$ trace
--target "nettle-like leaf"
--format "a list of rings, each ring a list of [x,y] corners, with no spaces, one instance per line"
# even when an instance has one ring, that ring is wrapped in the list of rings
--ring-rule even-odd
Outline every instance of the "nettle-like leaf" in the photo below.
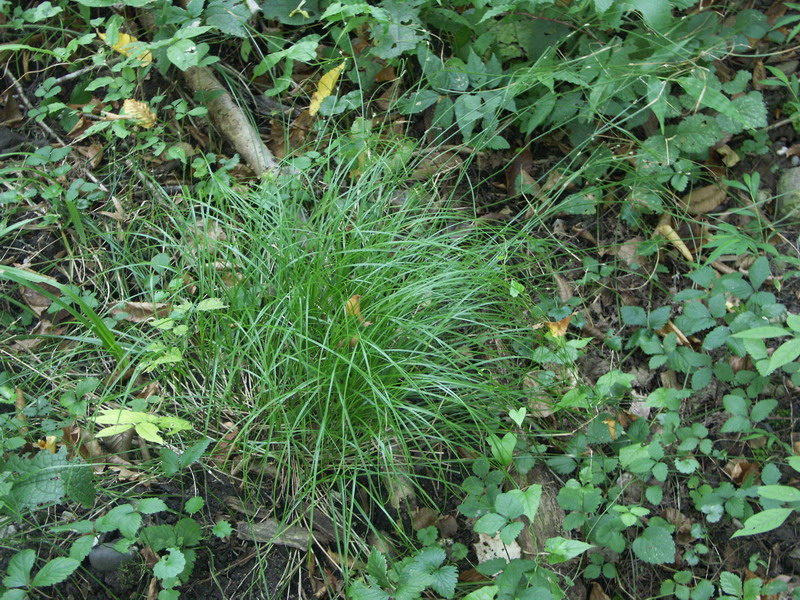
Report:
[[[204,11],[205,23],[220,30],[222,33],[242,38],[247,36],[247,32],[246,23],[250,16],[250,12],[245,2],[241,0],[210,0]]]
[[[645,562],[652,564],[665,564],[674,562],[675,548],[675,543],[672,536],[666,528],[658,525],[650,524],[632,544],[632,550],[637,557]]]
[[[707,115],[701,114],[697,114],[685,118],[676,128],[674,136],[671,141],[674,146],[687,153],[692,154],[702,153],[715,144],[723,137],[722,131],[718,125],[716,120]]]

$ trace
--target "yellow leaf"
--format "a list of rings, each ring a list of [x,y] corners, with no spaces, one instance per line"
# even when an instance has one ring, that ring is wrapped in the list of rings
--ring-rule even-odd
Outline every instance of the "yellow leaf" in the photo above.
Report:
[[[139,60],[145,64],[150,64],[152,61],[152,53],[148,50],[142,50],[137,47],[132,47],[133,43],[138,45],[139,41],[136,37],[120,32],[116,43],[111,47],[116,51],[126,56],[130,56]],[[106,40],[106,33],[98,33],[99,37],[104,41]]]
[[[44,439],[38,440],[37,444],[40,450],[47,450],[52,453],[56,453],[56,448],[55,450],[57,440],[55,436],[47,436]]]
[[[346,315],[351,316],[355,316],[361,319],[360,303],[361,295],[356,294],[350,297],[347,301],[345,305],[345,311]]]
[[[157,120],[156,115],[145,103],[131,99],[126,99],[123,104],[123,112],[130,116],[136,124],[144,128],[150,128],[154,126]]]
[[[570,322],[575,313],[574,313],[556,322],[544,322],[553,337],[561,337],[565,336]]]
[[[342,62],[341,64],[327,72],[320,78],[316,92],[312,96],[311,102],[308,111],[311,116],[315,115],[319,111],[322,101],[326,98],[331,95],[341,73],[345,66],[345,62]]]

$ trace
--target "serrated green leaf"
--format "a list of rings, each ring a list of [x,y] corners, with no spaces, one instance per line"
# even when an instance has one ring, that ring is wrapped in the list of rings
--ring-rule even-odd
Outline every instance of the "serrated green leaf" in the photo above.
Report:
[[[504,494],[499,494],[495,500],[495,511],[509,520],[512,520],[522,515],[524,510],[524,507],[521,501],[513,495],[502,493]]]
[[[223,33],[229,35],[242,38],[247,36],[247,31],[246,24],[250,16],[250,12],[247,7],[246,3],[239,0],[210,0],[203,12],[205,23],[218,29]]]
[[[714,110],[733,119],[737,118],[738,112],[727,97],[719,91],[711,87],[707,81],[700,78],[690,77],[687,77],[676,80],[693,101],[702,106],[705,106]]]
[[[432,580],[430,587],[437,593],[445,598],[452,598],[455,593],[455,589],[458,579],[458,572],[455,566],[447,565],[438,569],[431,574]]]
[[[153,574],[158,578],[162,580],[177,577],[181,574],[186,565],[186,560],[180,549],[176,548],[168,548],[167,551],[169,553],[162,557],[153,567]]]
[[[492,585],[490,586],[483,586],[471,592],[464,597],[464,600],[494,600],[497,596],[499,590],[498,586]]]
[[[374,547],[367,561],[367,572],[377,583],[381,587],[391,587],[391,583],[388,578],[388,569],[386,557]]]
[[[515,522],[509,523],[500,529],[499,534],[500,539],[504,544],[509,545],[515,540],[522,530],[524,526],[522,522],[516,520]]]
[[[177,545],[184,547],[189,547],[198,545],[201,542],[202,534],[199,523],[193,518],[189,517],[184,517],[177,522],[174,528]]]
[[[685,118],[677,127],[676,132],[673,138],[673,143],[679,148],[688,153],[693,154],[704,152],[719,141],[724,136],[716,121],[708,116],[701,114],[697,114]]]
[[[31,580],[31,571],[36,558],[35,550],[29,549],[18,552],[10,559],[3,582],[4,587],[12,588],[27,587]]]
[[[787,508],[777,508],[775,509],[769,509],[753,515],[744,522],[744,527],[733,534],[730,538],[734,538],[749,535],[755,535],[770,531],[782,525],[791,513],[793,509]]]
[[[199,312],[211,311],[215,310],[219,310],[227,308],[227,306],[221,299],[217,298],[208,298],[198,303],[195,308]]]
[[[723,397],[723,404],[726,410],[733,415],[744,416],[748,416],[748,404],[746,399],[737,395],[729,394]]]
[[[633,543],[632,548],[635,555],[640,559],[650,564],[667,564],[674,562],[675,548],[675,543],[670,533],[663,527],[656,525],[649,525]]]
[[[758,290],[771,274],[770,264],[767,258],[763,256],[759,256],[753,263],[748,270],[748,275],[752,286],[754,290]],[[747,74],[744,70],[743,73]]]
[[[221,520],[216,523],[212,529],[213,535],[219,538],[223,538],[231,535],[233,531],[233,527],[227,520]]]
[[[760,422],[767,418],[778,405],[777,400],[771,399],[765,399],[756,403],[751,410],[750,415],[750,420],[755,423]]]
[[[186,501],[184,508],[185,512],[190,515],[195,513],[202,509],[205,504],[205,500],[201,497],[195,496]]]
[[[47,562],[37,573],[33,580],[32,585],[35,587],[42,587],[51,586],[60,583],[66,579],[80,566],[80,562],[72,558],[58,557]]]
[[[723,592],[733,595],[740,598],[742,594],[742,581],[738,576],[730,572],[722,572],[720,575],[720,586]]]
[[[162,500],[158,498],[147,498],[140,500],[136,507],[136,511],[140,513],[149,515],[168,510],[166,503]]]
[[[350,588],[348,591],[348,596],[354,600],[391,600],[391,596],[383,590],[365,586],[362,582],[356,581]]]

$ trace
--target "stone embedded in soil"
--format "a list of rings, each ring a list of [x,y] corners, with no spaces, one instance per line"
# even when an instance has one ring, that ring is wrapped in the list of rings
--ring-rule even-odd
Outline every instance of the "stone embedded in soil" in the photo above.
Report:
[[[99,544],[92,549],[89,554],[89,559],[92,569],[99,572],[109,572],[116,571],[126,563],[132,560],[137,554],[134,548],[130,549],[128,553],[123,553],[118,551],[114,548],[115,542]]]
[[[794,220],[800,220],[800,167],[793,167],[785,170],[781,175],[777,184],[777,199],[776,203],[777,213],[780,218],[785,218],[790,217]]]

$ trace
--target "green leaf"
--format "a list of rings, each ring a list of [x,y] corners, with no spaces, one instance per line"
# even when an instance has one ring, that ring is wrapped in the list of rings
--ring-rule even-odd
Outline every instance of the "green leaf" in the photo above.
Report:
[[[153,567],[153,574],[158,578],[162,580],[176,577],[181,574],[186,565],[186,561],[182,552],[177,548],[167,548],[168,554],[162,557]]]
[[[774,509],[769,509],[755,514],[746,520],[743,528],[735,532],[730,538],[734,538],[749,535],[755,535],[770,531],[782,525],[792,512],[792,508],[778,508]]]
[[[737,395],[729,394],[723,397],[723,404],[726,410],[733,415],[742,416],[748,416],[748,404],[746,399]]]
[[[233,531],[233,527],[227,520],[221,520],[216,523],[212,529],[212,534],[219,538],[223,538],[231,535]]]
[[[457,567],[450,565],[443,566],[430,574],[433,579],[430,586],[439,595],[449,599],[453,597],[458,578]]]
[[[509,545],[515,540],[524,527],[523,523],[519,521],[515,521],[506,525],[500,529],[499,534],[500,539],[504,544]]]
[[[737,133],[743,130],[753,130],[760,129],[767,126],[767,110],[761,93],[757,91],[752,91],[746,95],[735,98],[731,103],[731,106],[733,114],[724,113],[718,117],[718,121],[721,127],[728,133]]]
[[[522,515],[524,510],[523,503],[517,498],[509,494],[502,493],[497,496],[495,503],[495,511],[509,520],[512,520]]]
[[[308,24],[318,20],[320,13],[319,4],[318,0],[307,0],[303,2],[299,0],[265,0],[261,5],[264,17],[271,20],[279,20],[282,24],[295,26]],[[302,11],[296,10],[302,7]]]
[[[136,424],[135,427],[136,433],[144,440],[159,444],[163,444],[164,442],[163,438],[159,434],[159,427],[153,423],[144,422]]]
[[[195,309],[200,312],[219,310],[227,308],[227,306],[221,299],[217,298],[209,298],[200,302],[196,305]]]
[[[784,502],[796,502],[800,501],[800,490],[791,486],[779,485],[764,485],[758,487],[758,492],[760,496],[769,499]]]
[[[733,334],[731,337],[743,339],[747,339],[760,340],[786,336],[790,335],[790,332],[783,328],[775,326],[764,326],[746,330]]]
[[[652,564],[667,564],[674,562],[675,548],[675,543],[670,533],[663,527],[656,525],[649,525],[636,540],[632,543],[632,550],[637,557],[645,562]]]
[[[742,583],[740,578],[732,572],[722,572],[720,575],[720,586],[723,592],[738,597],[742,597]]]
[[[534,484],[524,491],[517,489],[511,490],[505,494],[520,501],[523,507],[523,514],[532,522],[533,522],[539,506],[542,493],[542,486],[539,484]]]
[[[386,557],[374,547],[368,559],[367,568],[367,573],[377,582],[380,587],[391,587],[392,585],[388,578],[388,569]]]
[[[35,587],[42,587],[51,586],[60,583],[69,577],[80,565],[80,561],[70,558],[62,557],[58,557],[47,562],[37,573],[33,580],[32,585]]]
[[[250,16],[246,3],[239,0],[211,0],[205,8],[203,12],[205,23],[218,29],[223,33],[231,36],[243,38],[247,36],[247,31],[246,24]]]
[[[31,580],[30,574],[36,558],[35,550],[29,549],[18,552],[10,559],[3,582],[4,587],[12,588],[27,587]]]
[[[440,93],[430,89],[425,89],[414,92],[410,96],[400,99],[397,103],[397,109],[402,114],[417,114],[424,111],[438,102],[443,97]]]
[[[180,457],[175,452],[168,448],[162,447],[159,452],[162,461],[162,465],[165,475],[173,475],[181,469],[181,464]]]
[[[797,359],[800,354],[800,336],[784,343],[776,349],[770,358],[766,375],[769,374]]]
[[[482,103],[481,97],[475,94],[460,94],[456,100],[454,105],[455,115],[459,128],[465,143],[471,138],[473,129],[476,122],[484,116],[483,112],[480,110]]]
[[[495,600],[499,590],[498,586],[493,585],[489,586],[483,586],[471,592],[465,596],[463,600]]]
[[[777,400],[771,399],[765,399],[756,403],[751,410],[750,415],[750,420],[755,423],[760,422],[767,418],[778,405]]]
[[[753,263],[748,270],[749,279],[754,290],[758,290],[771,274],[770,264],[767,258],[763,256],[759,256]],[[750,75],[745,71],[740,71],[741,74]]]
[[[171,44],[167,49],[166,55],[172,64],[182,71],[185,71],[191,67],[197,66],[201,57],[196,43],[190,39],[181,39],[176,42]]]
[[[513,451],[516,446],[517,439],[515,435],[511,433],[506,433],[502,439],[493,434],[489,434],[488,438],[493,458],[499,462],[504,466],[508,466],[512,462],[513,456]]]
[[[23,589],[8,589],[1,597],[0,595],[0,600],[26,600],[28,597],[27,591]]]
[[[205,504],[205,500],[201,497],[195,496],[186,501],[184,509],[187,514],[191,515],[197,512],[202,509]]]
[[[494,535],[509,521],[504,517],[495,513],[488,513],[480,518],[475,524],[473,528],[476,533],[483,533],[489,535]]]
[[[622,306],[620,310],[622,320],[625,325],[632,326],[637,326],[644,327],[647,323],[647,315],[643,308],[635,306]]]
[[[791,468],[793,468],[795,471],[800,472],[800,456],[791,456],[787,458],[787,462]]]
[[[392,600],[390,595],[383,590],[365,586],[362,582],[356,581],[350,588],[348,591],[350,597],[354,600]]]
[[[670,3],[663,0],[627,0],[626,5],[629,10],[635,10],[641,13],[643,20],[648,26],[657,31],[661,31],[669,27],[673,21]]]
[[[150,515],[168,510],[166,503],[162,500],[158,498],[144,498],[136,506],[136,511],[142,514]]]
[[[556,564],[565,562],[581,554],[594,546],[590,544],[577,540],[568,539],[561,537],[554,537],[546,540],[544,550],[548,554],[547,561],[550,564]]]
[[[709,85],[708,81],[695,77],[686,77],[676,80],[679,84],[695,102],[717,111],[734,119],[738,116],[738,112],[733,106],[730,100],[723,94]],[[669,6],[665,2],[664,6]]]
[[[177,545],[183,547],[189,547],[198,545],[201,542],[202,534],[199,523],[193,518],[189,517],[184,517],[177,522],[174,528]]]
[[[672,140],[675,145],[686,152],[692,154],[704,152],[719,141],[723,137],[723,133],[717,124],[716,120],[711,118],[707,115],[701,114],[697,114],[685,118],[677,127],[675,135]]]

